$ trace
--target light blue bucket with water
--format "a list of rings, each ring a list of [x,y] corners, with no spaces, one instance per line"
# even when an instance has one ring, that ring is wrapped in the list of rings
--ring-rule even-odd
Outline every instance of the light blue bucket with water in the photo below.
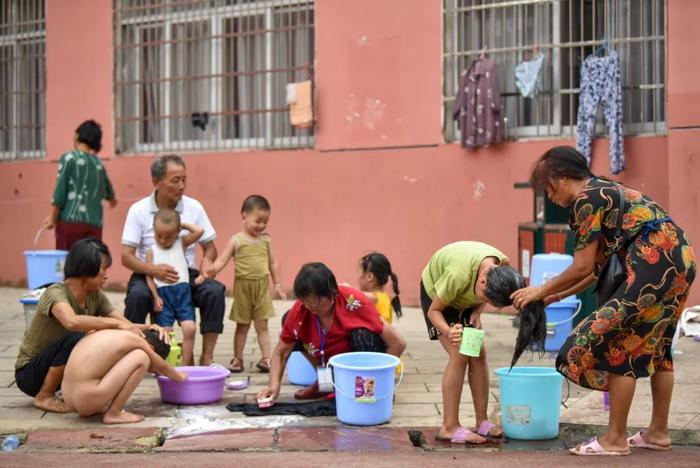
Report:
[[[509,368],[499,368],[495,372],[499,379],[502,419],[505,436],[512,439],[527,440],[542,440],[556,438],[559,434],[560,408],[563,384],[563,377],[554,368],[540,367],[513,367],[509,373]]]
[[[333,368],[333,382],[336,392],[336,403],[337,417],[341,422],[352,425],[365,426],[381,424],[390,421],[392,412],[394,391],[401,383],[403,376],[403,366],[397,383],[395,385],[395,368],[401,364],[400,359],[392,355],[373,352],[352,352],[337,355],[330,358],[328,365]]]
[[[293,351],[290,355],[287,364],[287,375],[289,383],[293,385],[300,385],[307,386],[313,384],[317,379],[317,375],[316,370],[306,357],[299,351]]]
[[[63,281],[64,277],[64,265],[68,252],[63,250],[34,250],[32,251],[23,251],[26,258],[28,289],[35,289],[46,284]]]

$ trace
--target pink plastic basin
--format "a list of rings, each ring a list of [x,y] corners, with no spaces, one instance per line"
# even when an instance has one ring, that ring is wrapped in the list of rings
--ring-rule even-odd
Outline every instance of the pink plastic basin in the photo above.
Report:
[[[217,402],[221,399],[224,388],[225,380],[231,373],[224,368],[218,367],[192,366],[184,366],[182,367],[176,367],[176,370],[188,373],[188,377],[186,381],[181,383],[172,381],[167,377],[161,375],[157,376],[162,401],[166,403],[189,405],[204,404]]]

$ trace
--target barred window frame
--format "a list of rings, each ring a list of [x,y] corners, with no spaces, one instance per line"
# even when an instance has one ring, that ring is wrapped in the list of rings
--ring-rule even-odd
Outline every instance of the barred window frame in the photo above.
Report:
[[[1,0],[0,5],[0,100],[3,104],[0,108],[0,160],[21,160],[42,158],[46,156],[46,16],[46,7],[45,0]]]
[[[180,0],[115,0],[115,99],[116,146],[118,153],[131,154],[172,151],[201,151],[310,148],[316,143],[314,129],[299,129],[291,127],[285,100],[287,83],[311,79],[314,54],[314,0],[198,0],[184,2]],[[194,58],[194,67],[202,66],[201,61],[207,62],[203,67],[208,72],[187,76],[193,69],[192,58],[183,65],[175,60],[175,49],[189,46],[200,49],[188,56]],[[157,75],[153,80],[142,79],[143,59],[150,52],[158,64]],[[161,88],[149,94],[160,99],[156,113],[145,111],[143,87],[149,85]],[[160,35],[149,33],[135,45],[124,40],[129,27],[143,33],[148,29],[160,28]],[[207,114],[205,128],[212,130],[205,138],[195,126],[189,127],[195,112]],[[137,58],[131,61],[135,69],[128,78],[124,70],[129,67],[128,49],[136,49]],[[174,37],[178,28],[199,28],[193,36]],[[194,93],[206,102],[206,109],[188,108],[189,103],[197,102]],[[160,135],[146,136],[148,128],[161,131]],[[130,93],[128,87],[140,87],[141,91]],[[254,66],[249,69],[239,63],[247,61]],[[176,86],[183,98],[174,98]],[[155,121],[157,125],[146,124],[150,120]],[[141,10],[144,14],[128,14]]]
[[[459,141],[459,130],[451,111],[461,71],[485,49],[487,55],[497,63],[505,123],[505,138],[514,140],[533,139],[569,138],[575,136],[581,66],[585,58],[606,44],[615,49],[620,59],[623,94],[623,135],[628,136],[666,135],[665,16],[663,0],[564,0],[443,0],[443,133],[446,141]],[[536,51],[545,54],[542,76],[542,92],[533,98],[523,98],[515,86],[513,76],[515,65],[534,56]],[[600,105],[596,122],[596,135],[607,135],[607,130]],[[480,17],[482,23],[468,32],[465,23],[468,19],[473,23]],[[515,37],[516,43],[505,42],[506,33],[511,41]],[[466,45],[460,49],[460,41]]]

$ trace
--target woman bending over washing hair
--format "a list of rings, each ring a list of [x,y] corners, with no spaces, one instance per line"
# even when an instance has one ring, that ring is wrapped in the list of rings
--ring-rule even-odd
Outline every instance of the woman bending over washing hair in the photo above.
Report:
[[[467,327],[481,328],[480,316],[487,304],[497,308],[511,305],[510,295],[525,284],[521,275],[508,265],[508,259],[499,249],[481,242],[461,241],[444,246],[433,255],[422,273],[420,285],[420,298],[430,340],[438,340],[449,357],[442,381],[443,397],[443,424],[436,438],[457,443],[479,444],[486,441],[485,436],[501,436],[503,430],[488,420],[489,373],[486,356],[486,348],[483,343],[479,356],[473,357],[463,355],[458,351],[463,329]],[[546,327],[542,301],[520,311],[521,321],[512,364],[514,364],[525,349],[542,352],[544,343]],[[465,376],[467,374],[474,407],[477,433],[462,427],[459,420],[459,407]]]
[[[511,363],[511,368],[515,365],[522,353],[527,349],[542,356],[546,337],[546,316],[543,301],[535,301],[529,303],[518,312],[520,323],[514,351]],[[511,295],[517,290],[525,287],[525,280],[515,269],[509,266],[499,266],[490,270],[487,275],[487,283],[485,294],[492,304],[498,307],[506,307],[512,305]]]

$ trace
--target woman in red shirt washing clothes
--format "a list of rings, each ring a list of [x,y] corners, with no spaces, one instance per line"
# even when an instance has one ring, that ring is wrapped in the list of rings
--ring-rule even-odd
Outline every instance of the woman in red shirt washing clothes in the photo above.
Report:
[[[303,266],[295,278],[294,291],[297,300],[283,319],[283,326],[279,341],[272,354],[268,387],[257,395],[257,399],[270,398],[277,399],[279,395],[281,378],[291,352],[295,350],[302,351],[306,358],[317,368],[325,368],[328,361],[332,356],[353,351],[367,351],[384,352],[399,357],[406,347],[406,342],[390,324],[383,323],[375,306],[360,290],[347,286],[338,286],[335,276],[329,268],[322,263],[308,263]],[[317,381],[310,386],[297,391],[294,395],[296,399],[311,399],[323,397],[328,392],[321,392]]]

